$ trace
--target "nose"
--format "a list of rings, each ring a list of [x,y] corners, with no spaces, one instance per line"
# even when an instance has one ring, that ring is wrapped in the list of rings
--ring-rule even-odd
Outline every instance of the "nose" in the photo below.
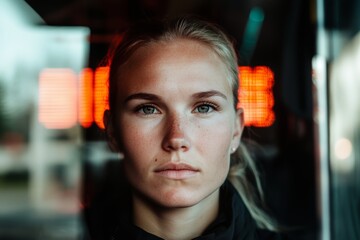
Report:
[[[187,135],[187,128],[186,130],[188,124],[186,120],[186,119],[176,116],[172,116],[174,117],[169,117],[165,126],[165,131],[164,140],[163,138],[162,146],[164,150],[169,152],[174,151],[180,151],[184,152],[188,151],[191,145],[189,139]]]

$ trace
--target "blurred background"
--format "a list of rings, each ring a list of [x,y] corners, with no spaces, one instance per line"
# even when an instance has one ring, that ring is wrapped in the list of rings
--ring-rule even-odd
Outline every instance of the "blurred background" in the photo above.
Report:
[[[360,239],[360,97],[358,93],[360,86],[360,0],[267,0],[54,0],[46,2],[39,0],[0,0],[0,239],[49,239],[80,239],[84,231],[81,215],[82,209],[91,202],[93,195],[103,187],[116,187],[112,178],[118,173],[114,169],[119,157],[108,149],[103,133],[102,114],[107,105],[107,67],[102,64],[108,48],[132,22],[142,19],[172,17],[188,14],[195,14],[220,24],[235,40],[240,59],[239,64],[242,90],[239,94],[241,105],[245,110],[246,129],[245,136],[261,171],[267,203],[271,212],[283,225],[297,228],[294,239],[325,240]]]

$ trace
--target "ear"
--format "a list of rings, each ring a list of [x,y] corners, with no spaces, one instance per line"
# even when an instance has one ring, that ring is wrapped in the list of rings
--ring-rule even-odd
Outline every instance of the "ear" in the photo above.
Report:
[[[240,141],[244,127],[244,113],[242,108],[240,108],[236,110],[235,116],[234,127],[234,131],[231,144],[231,148],[233,149],[237,149],[240,143]]]
[[[105,110],[104,113],[103,117],[103,121],[105,128],[105,132],[108,144],[111,150],[115,152],[119,152],[119,149],[118,144],[116,140],[113,123],[111,118],[112,118],[110,110]]]

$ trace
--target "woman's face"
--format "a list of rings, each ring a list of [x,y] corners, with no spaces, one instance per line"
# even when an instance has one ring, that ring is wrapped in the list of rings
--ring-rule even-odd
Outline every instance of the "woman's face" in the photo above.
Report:
[[[208,47],[195,41],[181,39],[164,43],[152,43],[135,51],[125,66],[120,69],[117,90],[116,108],[117,114],[114,129],[118,131],[120,151],[124,154],[124,167],[127,178],[133,187],[135,194],[164,207],[183,207],[195,205],[213,194],[217,194],[219,188],[227,177],[232,149],[238,146],[242,129],[239,114],[233,109],[232,89],[226,78],[227,74],[225,65],[215,53]]]

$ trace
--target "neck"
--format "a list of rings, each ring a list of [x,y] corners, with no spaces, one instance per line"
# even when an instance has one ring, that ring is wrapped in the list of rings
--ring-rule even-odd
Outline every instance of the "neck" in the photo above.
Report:
[[[219,190],[218,190],[209,196],[193,206],[177,208],[169,208],[163,207],[149,203],[146,199],[140,197],[135,194],[133,198],[134,204],[134,222],[137,226],[150,233],[162,238],[171,240],[175,239],[179,240],[186,239],[192,239],[201,235],[208,226],[214,221],[218,214],[219,206]]]

